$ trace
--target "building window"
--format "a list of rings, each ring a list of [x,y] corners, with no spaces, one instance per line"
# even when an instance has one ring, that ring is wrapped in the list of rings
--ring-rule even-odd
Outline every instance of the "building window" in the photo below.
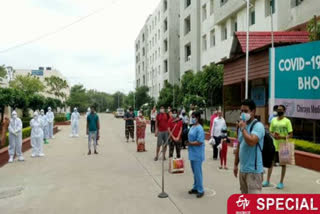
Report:
[[[167,52],[168,48],[168,40],[166,38],[164,41],[164,51]]]
[[[227,40],[228,36],[227,31],[227,27],[225,23],[221,28],[221,39],[222,41]]]
[[[275,12],[275,0],[265,0],[265,16],[269,16],[271,14],[271,10],[273,15]]]
[[[161,70],[161,66],[159,66],[158,69],[158,75],[160,75]]]
[[[232,19],[232,27],[231,36],[233,36],[235,32],[239,31],[238,30],[238,26],[236,18],[234,19]]]
[[[158,40],[160,40],[160,28],[158,31]]]
[[[207,18],[207,8],[205,3],[202,7],[202,21],[205,21]]]
[[[143,75],[143,85],[145,85],[145,75]]]
[[[191,0],[185,0],[185,8],[189,7],[191,4]]]
[[[214,12],[214,0],[210,0],[210,14],[211,16]]]
[[[303,1],[304,0],[291,0],[291,6],[292,8],[300,5]]]
[[[145,56],[145,48],[143,48],[142,51],[142,55]]]
[[[159,56],[159,58],[161,53],[160,49],[161,48],[158,48],[158,52]]]
[[[207,37],[205,34],[202,38],[202,50],[205,51],[207,50]]]
[[[212,30],[210,33],[210,46],[213,47],[215,46],[215,30]]]
[[[168,61],[166,60],[164,60],[164,73],[167,73],[168,71]]]
[[[186,46],[185,44],[185,60],[186,62],[191,61],[191,44],[187,44]]]
[[[220,7],[221,7],[229,0],[220,0]]]
[[[155,60],[157,60],[157,55],[158,57],[157,51],[155,51]]]
[[[145,41],[145,37],[143,33],[142,38],[143,43]]]
[[[255,10],[254,5],[250,10],[250,25],[254,25],[255,23]]]
[[[166,18],[164,21],[164,32],[166,32],[168,28],[168,22]]]
[[[142,71],[144,71],[145,65],[143,61],[142,64]]]
[[[168,3],[167,0],[164,0],[164,11],[166,11],[168,7]]]
[[[189,33],[191,30],[191,23],[190,16],[188,16],[184,21],[184,31],[185,35]]]

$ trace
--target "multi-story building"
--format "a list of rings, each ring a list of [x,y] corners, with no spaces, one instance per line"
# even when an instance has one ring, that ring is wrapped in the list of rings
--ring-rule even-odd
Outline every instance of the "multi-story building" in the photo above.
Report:
[[[240,31],[245,32],[247,28],[247,19],[246,0],[181,0],[177,1],[162,0],[158,7],[154,12],[147,20],[136,41],[136,82],[137,86],[146,85],[150,88],[150,93],[153,97],[157,97],[165,81],[172,83],[178,82],[182,75],[188,71],[192,71],[196,72],[202,70],[206,65],[215,64],[230,58],[230,53],[235,36],[235,32]],[[320,12],[320,5],[317,0],[250,0],[249,21],[249,29],[251,32],[256,31],[271,32],[271,13],[273,18],[273,31],[306,30],[305,23],[315,15],[319,16]]]
[[[235,31],[246,31],[247,27],[247,23],[246,0],[201,0],[201,7],[200,11],[202,19],[200,36],[201,34],[201,67],[213,63],[217,63],[224,59],[229,58],[230,51]],[[249,31],[271,31],[271,10],[273,14],[273,31],[285,31],[293,29],[297,26],[305,23],[315,15],[320,15],[320,5],[317,0],[250,0],[249,25]]]
[[[179,82],[180,72],[179,55],[180,57],[179,42],[179,1],[171,0],[162,0],[152,14],[148,18],[135,42],[136,70],[136,86],[149,86],[149,93],[152,97],[157,98],[165,82],[172,84],[175,84]]]
[[[66,79],[59,70],[51,68],[52,67],[40,67],[37,69],[15,69],[14,76],[13,74],[13,78],[14,80],[17,75],[30,75],[38,77],[43,84],[46,85],[46,83],[45,78],[49,77],[54,76],[58,77],[64,80],[66,80]],[[70,86],[62,91],[66,94],[66,98],[69,97],[70,93]],[[52,95],[45,91],[45,92],[42,93],[44,96],[49,97],[60,99],[62,99]]]

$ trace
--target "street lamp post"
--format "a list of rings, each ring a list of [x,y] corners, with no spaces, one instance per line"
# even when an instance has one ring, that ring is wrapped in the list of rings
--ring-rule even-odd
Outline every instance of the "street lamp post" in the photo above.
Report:
[[[248,99],[248,81],[249,65],[249,28],[250,14],[249,16],[250,10],[250,0],[246,0],[247,6],[247,25],[246,42],[246,66],[245,83],[245,98]]]

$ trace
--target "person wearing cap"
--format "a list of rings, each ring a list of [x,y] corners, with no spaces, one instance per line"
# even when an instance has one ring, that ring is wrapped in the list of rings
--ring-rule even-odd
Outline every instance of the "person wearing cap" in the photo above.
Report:
[[[31,157],[41,157],[45,156],[43,152],[43,132],[42,128],[43,126],[42,122],[39,117],[37,110],[36,112],[34,112],[33,118],[30,122],[31,132],[31,139],[32,153]]]
[[[74,108],[74,111],[71,116],[71,124],[72,130],[71,137],[79,137],[79,133],[78,135],[79,129],[79,125],[80,115],[78,111],[77,112],[77,108]]]
[[[9,157],[9,161],[7,162],[12,163],[14,160],[15,153],[18,158],[18,161],[24,161],[24,159],[22,155],[22,122],[20,118],[18,118],[16,110],[12,112],[12,118],[10,119],[9,128],[8,126],[9,132],[9,151],[8,149]]]
[[[54,118],[54,113],[52,111],[51,107],[48,107],[48,113],[47,111],[46,115],[48,122],[48,136],[50,139],[54,138],[53,134]]]
[[[39,118],[41,119],[39,120],[42,120],[43,127],[42,127],[44,135],[43,137],[44,139],[44,144],[49,144],[48,139],[47,141],[48,137],[48,121],[43,109],[41,109]]]

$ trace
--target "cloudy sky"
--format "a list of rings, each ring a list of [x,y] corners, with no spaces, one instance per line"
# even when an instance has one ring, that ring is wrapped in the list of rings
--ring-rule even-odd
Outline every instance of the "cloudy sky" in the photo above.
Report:
[[[134,42],[148,16],[156,7],[160,0],[9,0],[0,0],[1,7],[0,20],[1,31],[0,38],[0,64],[10,65],[17,69],[35,69],[41,66],[51,66],[61,71],[71,84],[82,83],[87,89],[95,89],[106,92],[113,93],[119,90],[126,93],[134,88],[135,69]],[[76,24],[58,33],[24,46],[6,52],[2,51],[56,30],[94,12],[98,11],[91,16]]]

